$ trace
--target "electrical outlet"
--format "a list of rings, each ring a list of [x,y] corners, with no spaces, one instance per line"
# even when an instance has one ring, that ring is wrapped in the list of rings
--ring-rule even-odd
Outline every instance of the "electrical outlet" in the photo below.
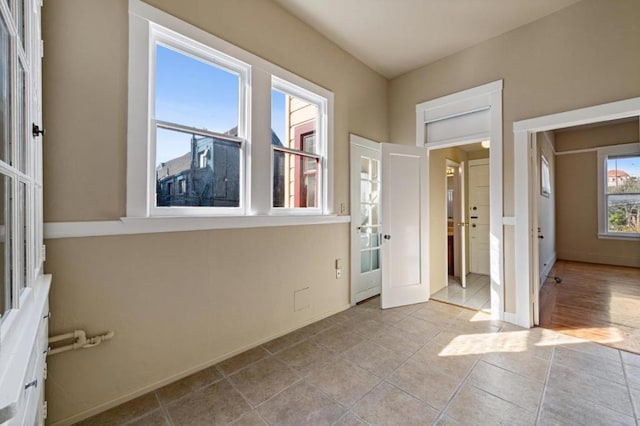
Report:
[[[342,275],[342,273],[341,269],[336,269],[336,279],[340,279]]]

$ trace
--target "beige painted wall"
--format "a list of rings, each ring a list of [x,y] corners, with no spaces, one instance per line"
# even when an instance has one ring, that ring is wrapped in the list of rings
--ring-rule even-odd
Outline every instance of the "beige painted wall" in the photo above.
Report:
[[[113,340],[95,349],[52,356],[47,384],[50,423],[83,417],[279,334],[344,308],[349,304],[349,237],[348,224],[48,240],[46,271],[55,275],[51,296],[51,334],[82,328],[91,334],[111,329],[117,333]],[[45,188],[45,222],[115,220],[125,214],[128,13],[126,0],[69,0],[44,3],[43,32],[46,48],[44,63]],[[387,81],[273,3],[265,0],[181,0],[149,0],[149,3],[335,92],[334,153],[336,211],[343,202],[348,207],[349,131],[377,140],[388,140]],[[309,286],[311,294],[311,309],[293,312],[293,290]],[[343,258],[343,278],[335,280],[334,259]]]
[[[429,272],[430,282],[430,295],[447,286],[447,222],[446,199],[446,159],[459,163],[467,160],[467,153],[458,148],[444,148],[429,151],[429,195],[430,201],[429,212],[430,216],[429,223],[429,250],[430,268]]]
[[[390,129],[390,141],[410,145],[415,145],[415,104],[500,79],[504,80],[503,103],[504,208],[506,217],[514,214],[513,164],[513,139],[512,126],[514,121],[640,96],[640,50],[637,45],[640,38],[640,3],[636,0],[621,0],[613,2],[598,0],[584,0],[547,17],[391,80],[389,93]],[[505,307],[508,312],[514,312],[515,306],[514,275],[505,271]],[[511,233],[505,242],[505,250],[512,252]]]
[[[640,241],[603,240],[597,237],[598,228],[597,193],[597,152],[592,151],[580,153],[556,156],[557,173],[556,178],[557,200],[557,253],[559,259],[598,263],[640,267]],[[638,121],[633,122],[600,127],[568,131],[556,132],[555,136],[557,152],[591,148],[639,141],[639,128]]]

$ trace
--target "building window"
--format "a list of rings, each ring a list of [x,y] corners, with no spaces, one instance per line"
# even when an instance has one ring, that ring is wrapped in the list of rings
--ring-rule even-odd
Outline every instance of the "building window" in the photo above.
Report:
[[[323,168],[326,161],[326,132],[322,118],[325,114],[326,106],[326,99],[309,93],[283,80],[274,78],[271,99],[272,128],[275,135],[272,141],[273,175],[272,204],[273,208],[290,209],[321,209],[324,184],[322,180]]]
[[[640,149],[637,144],[630,144],[598,149],[599,165],[599,236],[604,237],[640,238]]]
[[[331,129],[333,97],[331,92],[150,6],[142,1],[130,0],[128,148],[127,175],[127,217],[178,216],[259,216],[309,214],[323,215],[332,214],[332,193]],[[271,109],[265,101],[271,94]]]

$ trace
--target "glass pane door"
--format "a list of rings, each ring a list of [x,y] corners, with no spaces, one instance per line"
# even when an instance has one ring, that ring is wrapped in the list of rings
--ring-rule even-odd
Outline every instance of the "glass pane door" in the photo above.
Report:
[[[371,158],[361,157],[360,172],[360,200],[361,220],[359,226],[361,247],[360,245],[361,259],[361,273],[378,270],[380,266],[380,246],[381,242],[380,233],[379,192],[380,188],[379,167],[379,161]]]

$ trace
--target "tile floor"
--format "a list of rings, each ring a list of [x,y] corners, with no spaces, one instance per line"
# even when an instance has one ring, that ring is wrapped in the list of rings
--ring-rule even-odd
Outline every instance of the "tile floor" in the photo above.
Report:
[[[463,288],[456,278],[449,276],[449,281],[447,286],[432,295],[431,298],[435,300],[446,302],[479,310],[483,310],[490,312],[491,305],[490,292],[490,277],[486,275],[476,274],[471,273],[467,277],[466,288]]]
[[[640,356],[538,328],[528,330],[489,319],[486,314],[434,301],[382,311],[378,299],[373,300],[315,323],[82,422],[81,425],[200,425],[223,424],[246,425],[375,425],[435,424],[440,425],[613,425],[638,425],[640,414]]]

